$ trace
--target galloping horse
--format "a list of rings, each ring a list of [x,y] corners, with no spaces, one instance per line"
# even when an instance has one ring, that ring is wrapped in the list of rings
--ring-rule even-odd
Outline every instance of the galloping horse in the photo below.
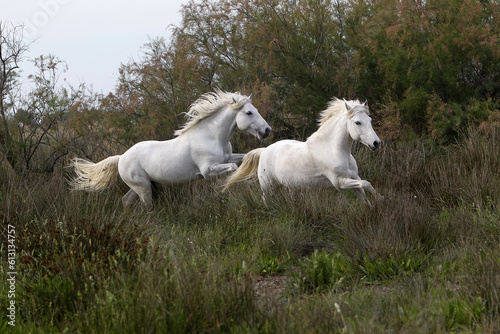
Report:
[[[351,152],[353,141],[359,141],[373,150],[379,149],[381,141],[372,128],[368,105],[355,101],[347,101],[334,98],[329,104],[328,108],[321,113],[319,129],[304,142],[293,140],[285,140],[279,141],[265,148],[256,149],[246,154],[240,167],[226,182],[225,189],[237,182],[251,179],[256,173],[265,198],[279,184],[291,189],[323,188],[334,187],[338,189],[353,189],[360,200],[367,204],[371,205],[366,196],[365,190],[375,194],[375,190],[368,181],[360,179],[356,162]]]
[[[219,90],[212,93],[206,93],[193,103],[187,113],[188,120],[183,127],[175,132],[175,138],[167,141],[145,141],[137,143],[121,155],[112,156],[98,163],[94,163],[83,159],[76,158],[71,161],[70,166],[74,168],[76,175],[69,183],[74,190],[101,191],[115,181],[117,172],[130,189],[123,199],[123,203],[126,208],[138,198],[147,209],[152,208],[152,181],[162,184],[181,183],[199,177],[209,178],[236,170],[244,154],[233,154],[230,139],[236,127],[261,139],[267,137],[272,130],[251,102],[251,96],[245,96],[238,93],[223,92]]]

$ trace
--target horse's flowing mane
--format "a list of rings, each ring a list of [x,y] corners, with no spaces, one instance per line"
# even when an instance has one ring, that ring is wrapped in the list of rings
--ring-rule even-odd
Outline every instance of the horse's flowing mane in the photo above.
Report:
[[[342,114],[347,114],[347,117],[351,118],[355,113],[363,111],[369,115],[369,109],[366,103],[362,103],[358,100],[352,100],[348,101],[339,99],[334,97],[329,103],[327,109],[326,109],[320,113],[320,117],[318,121],[320,126],[325,124],[329,120],[334,118]],[[349,107],[349,111],[346,107],[346,103]]]
[[[242,108],[247,103],[251,102],[251,98],[240,93],[224,92],[218,89],[216,91],[203,94],[202,96],[192,103],[188,111],[185,115],[187,119],[186,123],[179,129],[174,132],[174,136],[179,136],[191,129],[204,119],[214,114],[226,105],[235,110]]]

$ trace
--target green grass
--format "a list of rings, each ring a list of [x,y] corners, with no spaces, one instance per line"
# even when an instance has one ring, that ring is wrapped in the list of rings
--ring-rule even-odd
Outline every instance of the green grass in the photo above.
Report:
[[[61,174],[13,176],[5,170],[0,173],[0,218],[4,227],[9,223],[16,228],[17,265],[16,298],[16,328],[9,326],[5,310],[0,313],[0,332],[27,333],[155,333],[171,332],[286,333],[342,332],[367,333],[491,332],[500,327],[500,180],[499,133],[494,131],[487,136],[472,132],[460,143],[445,148],[424,140],[387,144],[380,153],[357,148],[355,153],[362,177],[370,181],[385,198],[373,201],[373,208],[363,207],[350,192],[324,191],[293,194],[283,191],[265,205],[256,184],[239,184],[228,193],[219,193],[219,182],[200,181],[164,189],[151,212],[143,212],[139,206],[124,212],[121,206],[121,196],[126,190],[122,184],[102,194],[69,192]],[[7,274],[6,243],[3,237],[0,251],[2,278]],[[6,310],[9,300],[5,283],[0,292],[0,309]]]

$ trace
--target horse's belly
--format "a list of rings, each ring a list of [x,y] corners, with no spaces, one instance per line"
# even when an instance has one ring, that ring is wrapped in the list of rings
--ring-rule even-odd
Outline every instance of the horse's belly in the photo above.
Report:
[[[194,179],[200,176],[199,168],[187,157],[173,157],[168,159],[160,159],[155,163],[151,163],[147,168],[148,175],[153,181],[165,184],[180,183],[186,182]]]
[[[320,174],[302,173],[295,171],[296,172],[284,173],[279,173],[276,176],[278,182],[289,188],[301,189],[320,188],[328,188],[333,187],[331,183],[327,178]]]
[[[150,177],[153,181],[164,184],[173,184],[187,182],[201,176],[198,172],[198,170],[191,170],[184,168],[185,169],[179,168],[172,168],[166,172],[154,173],[150,173]]]

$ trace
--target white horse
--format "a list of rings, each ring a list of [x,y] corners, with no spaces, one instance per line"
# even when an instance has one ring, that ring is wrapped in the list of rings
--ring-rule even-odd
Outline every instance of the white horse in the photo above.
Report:
[[[193,103],[187,113],[188,120],[182,128],[176,131],[174,139],[165,141],[145,141],[137,143],[121,155],[112,156],[98,163],[76,158],[71,161],[70,167],[74,167],[76,177],[70,180],[71,187],[76,190],[101,191],[115,181],[118,172],[123,181],[131,188],[123,198],[123,203],[126,208],[138,198],[148,210],[152,205],[152,182],[163,184],[182,183],[201,176],[205,178],[209,178],[236,170],[244,154],[233,154],[230,139],[236,127],[261,139],[267,137],[272,130],[251,102],[251,96],[245,96],[238,93],[223,92],[218,90],[214,93],[206,93]]]
[[[226,182],[224,190],[236,182],[252,179],[257,174],[264,197],[272,192],[276,186],[281,185],[293,189],[324,188],[334,187],[338,189],[353,189],[360,200],[371,206],[365,194],[365,190],[377,194],[375,190],[368,181],[360,179],[356,162],[351,152],[353,141],[359,141],[373,150],[380,149],[381,141],[372,128],[368,105],[355,101],[347,101],[334,98],[329,104],[328,108],[321,113],[319,129],[304,142],[293,140],[285,140],[279,141],[265,148],[256,149],[246,154],[241,165],[235,173],[230,176]]]

